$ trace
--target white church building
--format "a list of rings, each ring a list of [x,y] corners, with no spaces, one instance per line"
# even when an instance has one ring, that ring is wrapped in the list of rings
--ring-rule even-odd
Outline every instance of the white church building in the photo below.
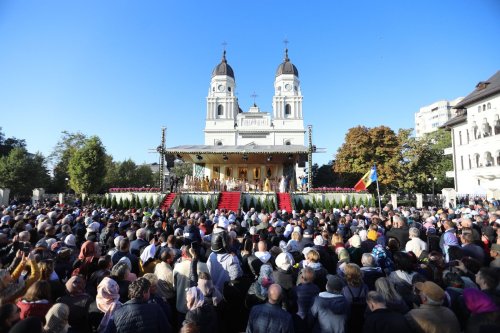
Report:
[[[236,94],[236,82],[233,68],[228,64],[225,50],[221,62],[213,69],[206,101],[205,139],[204,145],[186,145],[169,148],[165,151],[185,161],[194,163],[194,178],[231,179],[261,187],[266,178],[275,183],[284,175],[298,183],[298,177],[304,175],[304,169],[309,150],[305,145],[305,132],[302,105],[302,96],[298,70],[288,57],[288,50],[285,50],[284,61],[278,66],[274,80],[274,93],[272,105],[272,114],[261,110],[255,103],[245,113],[240,106]]]

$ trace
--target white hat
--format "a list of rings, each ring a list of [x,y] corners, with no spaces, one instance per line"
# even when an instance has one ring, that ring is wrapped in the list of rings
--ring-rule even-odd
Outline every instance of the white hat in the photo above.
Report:
[[[284,214],[288,213],[287,212],[284,208],[281,213]]]
[[[87,231],[92,232],[97,232],[95,233],[99,232],[100,226],[101,225],[97,222],[93,222],[87,227]]]
[[[317,235],[314,239],[314,244],[317,246],[323,246],[325,242],[324,238],[320,235]]]
[[[284,252],[278,255],[275,260],[276,266],[286,271],[291,267],[294,265],[294,260],[290,253]]]
[[[251,226],[253,227],[250,227],[249,231],[250,235],[255,235],[257,231],[257,230],[255,226]]]
[[[120,241],[126,237],[120,235],[116,237],[115,237],[113,241],[116,248],[120,247],[119,246]]]
[[[222,216],[219,218],[218,225],[217,223],[218,227],[220,227],[226,229],[228,228],[229,222],[224,216]]]
[[[76,246],[76,237],[72,234],[68,235],[67,235],[64,240],[64,243],[69,246]]]
[[[307,257],[307,255],[312,249],[312,247],[306,247],[302,250],[302,254],[305,256],[303,257]]]

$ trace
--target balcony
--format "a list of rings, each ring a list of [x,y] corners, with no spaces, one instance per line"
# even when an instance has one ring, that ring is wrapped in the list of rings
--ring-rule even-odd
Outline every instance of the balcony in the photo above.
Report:
[[[451,171],[446,171],[446,174],[445,174],[447,178],[454,178],[454,174],[455,175],[453,170]]]
[[[453,148],[451,147],[447,147],[449,148],[445,148],[444,151],[444,155],[452,155],[453,153]]]

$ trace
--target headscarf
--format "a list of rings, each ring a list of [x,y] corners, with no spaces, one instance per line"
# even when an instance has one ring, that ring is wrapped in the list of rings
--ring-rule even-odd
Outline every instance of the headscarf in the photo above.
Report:
[[[288,271],[294,264],[294,260],[291,254],[286,252],[283,252],[278,255],[275,260],[276,266],[284,271]]]
[[[78,259],[83,260],[87,260],[91,261],[96,255],[96,248],[94,242],[90,241],[87,241],[82,245],[81,250]]]
[[[464,289],[463,294],[465,304],[468,310],[474,315],[478,314],[494,312],[498,312],[499,309],[488,295],[481,291],[476,289]]]
[[[187,290],[186,294],[187,306],[189,310],[194,310],[202,306],[204,302],[204,296],[202,292],[199,288],[195,287],[192,287]]]
[[[261,266],[261,267],[258,279],[257,278],[256,291],[261,297],[266,297],[267,295],[268,289],[274,282],[273,276],[272,271],[273,273],[272,267],[269,265],[265,264]]]
[[[66,304],[62,303],[56,303],[50,308],[45,317],[46,323],[43,330],[47,333],[66,333],[68,329],[69,308]]]
[[[220,291],[216,288],[214,287],[213,282],[211,279],[206,280],[199,277],[198,282],[198,287],[201,291],[205,297],[211,297],[212,299],[213,305],[216,306],[223,300],[223,296]]]
[[[154,258],[156,252],[156,248],[155,244],[151,244],[144,248],[144,249],[141,255],[140,254],[140,258],[143,264],[147,263],[148,260],[152,258]]]
[[[73,276],[66,282],[65,286],[67,290],[70,295],[76,295],[83,294],[85,291],[85,285],[86,287],[85,279],[79,276]]]
[[[359,248],[361,245],[361,240],[360,236],[355,234],[349,240],[349,244],[354,248]]]
[[[107,326],[108,323],[112,315],[116,309],[120,308],[122,304],[119,301],[120,296],[119,291],[119,287],[116,281],[106,276],[100,283],[97,288],[96,305],[99,310],[104,313],[104,316],[100,323],[98,328],[98,332],[103,332]]]

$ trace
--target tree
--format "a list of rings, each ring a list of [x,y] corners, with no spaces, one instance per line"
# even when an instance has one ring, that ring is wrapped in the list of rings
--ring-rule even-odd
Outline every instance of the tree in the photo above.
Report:
[[[7,156],[0,157],[0,187],[10,188],[12,196],[31,196],[33,188],[46,187],[50,180],[45,159],[41,154],[31,155],[23,147],[16,147],[11,150]]]
[[[317,163],[313,165],[313,183],[314,187],[331,187],[335,186],[338,182],[338,178],[334,172],[333,168],[334,166],[332,160],[327,164],[325,164],[320,167],[317,167]]]
[[[185,176],[188,175],[192,175],[193,173],[193,164],[191,163],[180,162],[176,162],[174,166],[169,170],[171,174],[173,174],[179,179],[179,183],[183,181]]]
[[[0,157],[7,156],[8,156],[11,151],[15,148],[26,148],[26,143],[24,139],[18,139],[14,137],[6,138],[5,139],[5,135],[2,130],[2,127],[0,127]]]
[[[391,129],[385,126],[380,126],[372,128],[368,128],[363,126],[359,126],[350,129],[346,135],[345,142],[339,149],[336,155],[334,166],[334,170],[342,175],[340,178],[344,181],[343,186],[347,186],[351,187],[376,163],[379,183],[383,189],[393,189],[397,188],[397,180],[399,165],[401,158],[401,143],[400,137],[404,137],[409,130],[400,130],[398,135]]]
[[[68,189],[67,177],[69,180],[69,163],[71,158],[76,151],[83,147],[88,137],[80,132],[72,133],[67,131],[63,131],[61,137],[48,157],[50,164],[53,165],[53,177],[51,187],[51,191],[56,192],[66,192]]]
[[[453,187],[453,180],[446,177],[446,171],[453,169],[452,161],[452,157],[443,153],[444,149],[451,146],[451,136],[449,132],[440,129],[440,130],[427,134],[420,138],[411,137],[409,132],[399,134],[402,147],[400,167],[399,168],[399,188],[411,192],[431,193],[432,183],[428,179],[436,179],[435,184],[436,188]]]
[[[106,158],[105,149],[101,141],[98,137],[94,136],[85,141],[84,146],[76,151],[71,157],[69,163],[70,186],[77,194],[86,193],[95,193],[101,189],[104,182],[104,178],[106,174]]]

